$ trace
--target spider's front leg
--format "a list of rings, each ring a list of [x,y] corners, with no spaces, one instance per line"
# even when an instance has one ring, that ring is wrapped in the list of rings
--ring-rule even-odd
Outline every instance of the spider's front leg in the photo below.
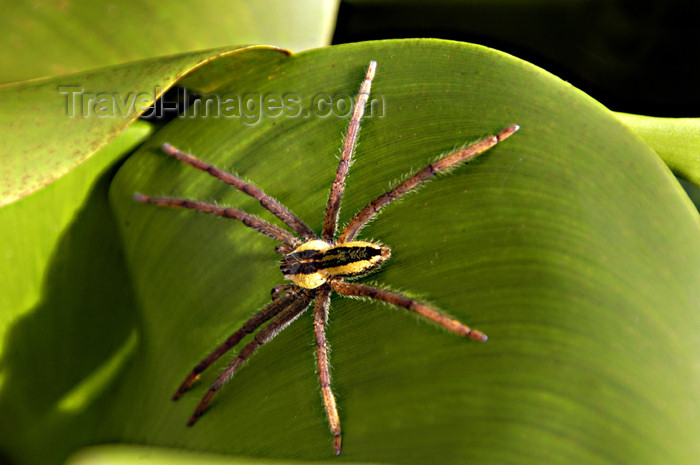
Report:
[[[224,207],[200,201],[189,199],[162,197],[154,197],[136,193],[133,197],[136,201],[147,204],[152,204],[157,206],[173,208],[183,208],[190,209],[231,219],[239,220],[245,225],[282,243],[281,247],[291,248],[296,247],[302,243],[297,237],[284,229],[234,207]]]
[[[189,374],[185,378],[171,399],[175,400],[179,399],[183,393],[190,389],[197,380],[202,372],[220,357],[231,349],[247,335],[254,331],[266,322],[277,315],[290,305],[295,298],[294,293],[287,293],[278,298],[273,298],[273,302],[268,305],[248,320],[235,332],[213,351],[197,364]]]
[[[290,291],[295,288],[295,285],[291,284],[280,284],[275,286],[274,286],[271,291],[271,297],[273,301],[277,300],[282,294]]]
[[[183,152],[169,144],[165,143],[162,147],[163,151],[177,160],[209,174],[232,186],[259,201],[261,205],[276,216],[286,224],[294,231],[306,240],[316,239],[316,235],[305,223],[284,206],[261,190],[258,186],[244,181],[240,178],[232,174],[222,170],[212,165],[189,154]]]
[[[289,302],[271,322],[257,333],[252,340],[242,349],[234,360],[230,363],[209,388],[196,407],[194,412],[186,425],[192,426],[205,411],[218,390],[229,380],[246,360],[248,360],[257,349],[268,342],[278,334],[303,313],[310,303],[311,298],[308,293],[303,292],[299,293],[295,292],[291,292],[284,295],[279,301]]]

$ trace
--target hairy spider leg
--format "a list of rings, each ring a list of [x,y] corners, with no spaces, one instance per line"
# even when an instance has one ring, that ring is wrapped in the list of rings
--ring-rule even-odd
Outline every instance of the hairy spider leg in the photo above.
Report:
[[[312,295],[306,292],[301,292],[296,294],[287,307],[272,320],[268,325],[263,328],[254,336],[253,340],[242,349],[234,360],[230,363],[209,388],[196,407],[194,412],[186,425],[192,426],[204,412],[216,393],[235,373],[240,366],[261,346],[268,342],[300,316],[309,305]]]
[[[164,197],[152,197],[140,194],[135,194],[133,198],[137,201],[148,204],[152,204],[163,207],[180,208],[186,208],[223,217],[242,221],[245,225],[289,246],[294,248],[302,244],[302,241],[291,233],[277,226],[245,212],[241,210],[231,207],[223,207],[195,200]]]
[[[338,243],[350,242],[368,221],[372,219],[384,206],[406,194],[437,173],[448,169],[462,162],[468,162],[510,136],[518,130],[520,126],[514,125],[505,129],[496,135],[490,136],[475,143],[464,149],[447,156],[429,165],[394,188],[372,201],[351,219],[338,238]]]
[[[263,192],[260,188],[253,184],[246,182],[234,175],[218,168],[195,157],[183,152],[169,144],[165,143],[161,147],[167,154],[182,162],[207,173],[236,188],[259,201],[261,205],[276,216],[305,240],[317,239],[318,237],[306,224],[288,209],[273,198]]]
[[[437,323],[447,329],[459,335],[468,337],[478,341],[485,341],[488,339],[486,335],[479,331],[471,328],[464,324],[441,313],[436,310],[410,298],[388,291],[367,285],[356,283],[349,283],[339,280],[333,280],[329,282],[334,291],[342,295],[353,297],[367,297],[405,308]]]
[[[274,286],[271,291],[271,297],[273,301],[277,299],[283,293],[288,292],[296,287],[298,287],[293,284],[281,284]]]
[[[331,290],[345,296],[371,298],[411,310],[457,334],[485,342],[486,335],[419,302],[399,294],[366,285],[346,282],[340,277],[332,277],[318,289],[306,290],[292,284],[277,285],[272,291],[273,302],[261,310],[197,365],[185,379],[173,397],[177,399],[190,388],[204,370],[243,339],[269,321],[238,354],[202,397],[187,424],[191,427],[205,411],[218,390],[226,383],[254,352],[284,329],[304,312],[314,299],[314,327],[319,377],[324,404],[334,441],[336,456],[341,452],[341,429],[335,398],[331,388],[325,328],[327,321]],[[519,130],[517,125],[511,126],[494,136],[489,137],[437,161],[371,202],[354,217],[334,242],[339,210],[348,171],[376,69],[376,62],[371,61],[357,97],[353,114],[347,132],[336,176],[331,189],[325,215],[322,237],[327,242],[335,244],[350,242],[367,222],[384,206],[409,192],[436,173],[469,161]],[[194,200],[134,195],[135,200],[160,206],[191,209],[239,220],[248,226],[280,242],[275,251],[280,254],[287,255],[304,243],[318,239],[314,232],[289,210],[256,186],[183,152],[168,144],[163,144],[163,150],[178,160],[206,172],[231,185],[258,200],[262,206],[275,215],[301,237],[303,241],[288,231],[236,208],[226,208]]]
[[[331,380],[329,370],[328,345],[326,340],[325,327],[327,322],[331,288],[325,285],[319,292],[316,298],[314,312],[314,323],[315,340],[317,348],[317,361],[319,373],[319,380],[321,388],[324,405],[332,434],[334,435],[334,449],[337,456],[341,451],[341,435],[340,422],[335,397],[331,388]]]
[[[281,244],[274,248],[276,253],[280,254],[281,255],[286,255],[290,253],[294,250],[294,248],[289,246],[286,244]]]
[[[172,398],[174,400],[179,399],[183,393],[190,389],[194,382],[199,378],[200,374],[219,358],[240,342],[245,336],[253,332],[263,324],[280,313],[285,308],[297,297],[294,294],[288,293],[275,299],[271,303],[254,315],[212,352],[199,362],[185,378]]]
[[[345,180],[354,150],[360,126],[360,122],[364,114],[365,108],[370,92],[371,84],[375,74],[377,63],[374,61],[370,61],[365,78],[361,85],[356,101],[352,117],[349,124],[335,178],[332,184],[325,215],[322,236],[323,240],[327,242],[332,242],[336,232],[336,228],[342,195],[345,187]]]

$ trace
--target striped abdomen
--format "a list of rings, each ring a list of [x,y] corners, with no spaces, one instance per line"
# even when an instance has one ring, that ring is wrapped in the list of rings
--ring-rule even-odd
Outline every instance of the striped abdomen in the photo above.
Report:
[[[364,275],[376,268],[390,256],[390,249],[376,244],[360,241],[354,241],[332,246],[322,240],[313,240],[303,244],[282,259],[280,267],[285,277],[301,287],[309,289],[317,288],[326,282],[330,276],[353,277]]]

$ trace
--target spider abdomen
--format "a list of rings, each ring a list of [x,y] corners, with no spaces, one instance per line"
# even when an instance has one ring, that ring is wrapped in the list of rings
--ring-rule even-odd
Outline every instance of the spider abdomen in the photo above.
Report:
[[[284,276],[299,286],[308,289],[314,289],[324,284],[330,276],[347,277],[356,277],[369,273],[390,257],[390,248],[376,244],[362,241],[354,241],[336,245],[332,245],[320,240],[312,240],[301,245],[289,254],[285,255],[281,261],[280,266]]]

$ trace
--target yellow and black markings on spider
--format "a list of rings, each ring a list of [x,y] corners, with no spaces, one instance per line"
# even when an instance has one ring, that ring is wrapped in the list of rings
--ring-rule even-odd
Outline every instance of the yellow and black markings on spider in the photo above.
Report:
[[[272,289],[272,301],[248,320],[195,366],[184,379],[173,396],[174,401],[192,387],[203,371],[252,332],[257,331],[252,340],[246,344],[202,396],[187,424],[192,426],[204,412],[216,393],[260,347],[285,328],[310,306],[314,308],[314,331],[319,382],[336,454],[340,454],[342,438],[339,415],[331,383],[325,330],[332,291],[342,296],[374,299],[404,308],[438,324],[457,335],[484,342],[488,339],[485,334],[427,305],[403,295],[377,287],[348,281],[374,271],[391,256],[390,249],[380,244],[355,240],[356,235],[383,207],[400,198],[437,173],[447,171],[474,158],[514,134],[520,127],[514,125],[434,162],[409,177],[365,206],[339,231],[337,225],[340,204],[357,136],[377,64],[371,60],[359,91],[325,212],[322,234],[318,235],[287,208],[256,186],[179,150],[166,143],[162,149],[173,158],[211,175],[258,200],[261,205],[289,227],[293,232],[233,207],[226,207],[195,200],[134,194],[134,200],[165,207],[187,208],[236,220],[279,242],[275,249],[281,256],[280,267],[285,278],[293,283],[278,285]]]
[[[306,289],[315,289],[327,282],[329,277],[333,276],[344,277],[356,277],[364,275],[376,269],[390,257],[390,249],[377,244],[363,241],[353,241],[335,245],[331,245],[321,240],[312,240],[301,245],[281,260],[280,268],[285,278]]]

